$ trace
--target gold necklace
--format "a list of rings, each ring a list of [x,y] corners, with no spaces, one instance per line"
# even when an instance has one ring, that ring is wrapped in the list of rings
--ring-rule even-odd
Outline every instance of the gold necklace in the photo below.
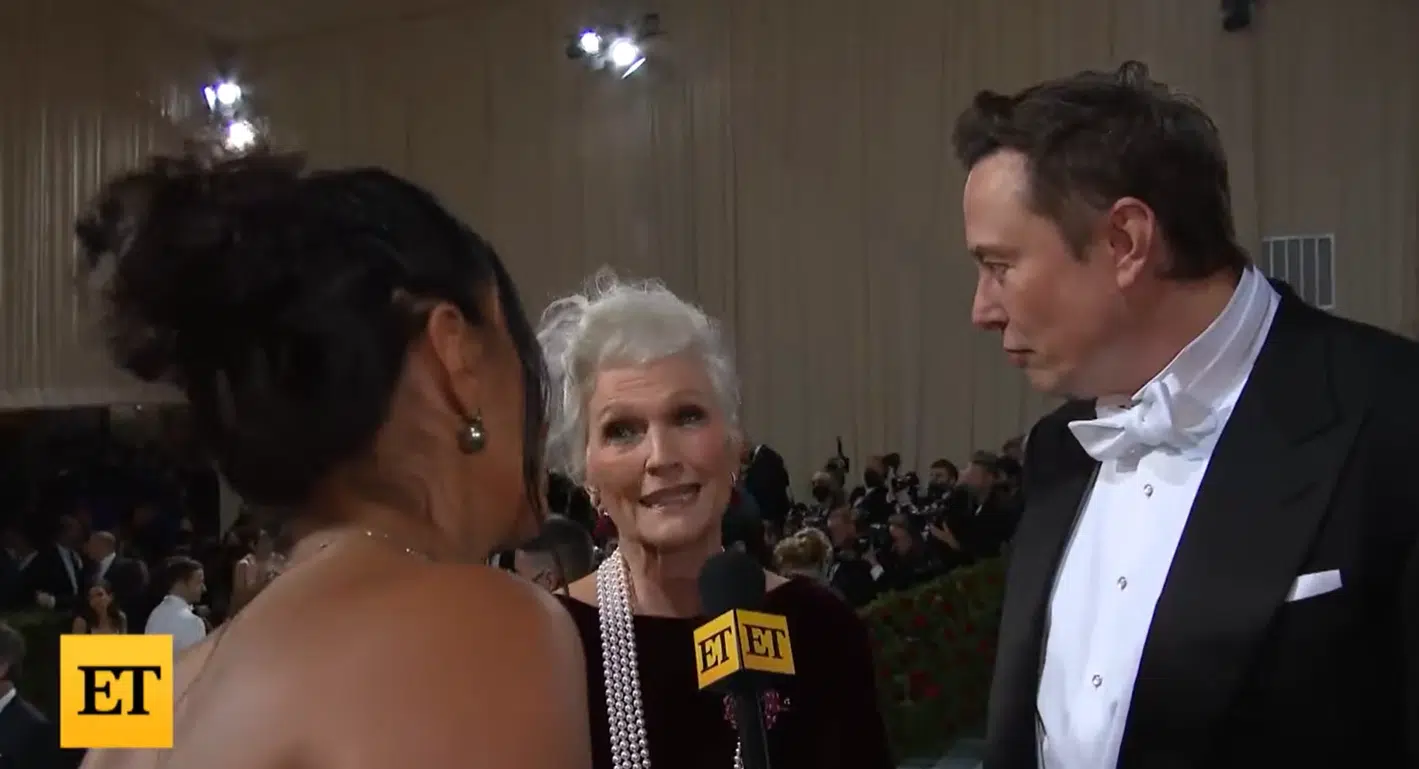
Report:
[[[361,536],[387,545],[405,554],[431,562],[435,560],[432,556],[425,552],[402,545],[389,535],[375,530],[364,529],[357,531]],[[326,550],[340,539],[340,535],[334,535],[319,544],[311,556]],[[286,571],[301,561],[309,559],[304,557],[295,563],[287,562]]]

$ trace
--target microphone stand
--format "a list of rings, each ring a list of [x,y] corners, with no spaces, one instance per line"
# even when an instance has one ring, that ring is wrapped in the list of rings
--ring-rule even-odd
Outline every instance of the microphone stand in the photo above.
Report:
[[[757,691],[750,690],[735,693],[733,697],[734,711],[743,769],[771,769],[764,710]]]

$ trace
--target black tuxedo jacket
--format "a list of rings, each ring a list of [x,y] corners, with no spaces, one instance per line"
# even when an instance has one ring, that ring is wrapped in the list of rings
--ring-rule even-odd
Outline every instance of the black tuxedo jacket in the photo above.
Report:
[[[1315,310],[1282,287],[1282,301],[1248,383],[1215,448],[1151,620],[1122,741],[1118,769],[1306,769],[1344,766],[1419,767],[1419,488],[1419,346],[1415,342]],[[1039,421],[1027,441],[1024,514],[1014,541],[989,708],[986,769],[1034,769],[1037,765],[1036,702],[1052,582],[1097,465],[1066,428],[1070,420],[1094,418],[1093,403],[1074,402]],[[1339,590],[1295,602],[1284,600],[1298,575],[1339,569],[1344,584]]]
[[[768,520],[782,523],[791,507],[789,492],[790,480],[783,457],[767,445],[759,445],[753,450],[750,461],[744,471],[742,481],[745,489],[753,496],[759,507],[762,517]]]
[[[77,583],[77,591],[64,564],[65,554],[55,545],[49,544],[39,548],[27,571],[31,574],[31,583],[34,590],[46,592],[55,597],[57,607],[66,610],[72,608],[87,591],[85,583],[88,566],[82,557],[75,551],[67,551]]]
[[[0,769],[60,769],[73,763],[59,747],[59,739],[57,730],[40,711],[22,698],[17,696],[0,713]]]

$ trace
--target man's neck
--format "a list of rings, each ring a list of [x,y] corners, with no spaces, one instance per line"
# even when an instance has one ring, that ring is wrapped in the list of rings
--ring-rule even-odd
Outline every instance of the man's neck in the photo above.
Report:
[[[1136,328],[1113,353],[1118,375],[1098,389],[1097,396],[1132,396],[1167,367],[1178,354],[1209,327],[1228,305],[1238,286],[1241,275],[1225,273],[1197,281],[1172,281],[1149,302]]]

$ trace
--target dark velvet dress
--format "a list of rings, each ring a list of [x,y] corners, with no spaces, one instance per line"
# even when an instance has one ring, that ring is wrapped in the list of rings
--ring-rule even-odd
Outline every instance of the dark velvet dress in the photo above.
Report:
[[[765,694],[770,754],[775,769],[895,769],[878,706],[870,644],[865,626],[848,605],[828,590],[807,580],[793,580],[767,593],[765,611],[787,617],[797,674]],[[724,695],[698,691],[692,632],[704,619],[636,616],[635,631],[651,769],[732,769],[736,738]],[[595,769],[613,769],[597,608],[573,599],[562,597],[580,632],[587,661],[591,737]]]

